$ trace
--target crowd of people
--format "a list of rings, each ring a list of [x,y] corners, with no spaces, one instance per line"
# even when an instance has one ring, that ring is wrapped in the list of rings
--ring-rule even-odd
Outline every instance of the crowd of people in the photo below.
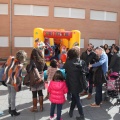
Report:
[[[87,99],[91,99],[92,97],[93,85],[95,88],[95,103],[91,103],[90,106],[93,107],[99,107],[102,102],[102,85],[106,82],[105,80],[105,76],[108,71],[111,70],[118,73],[120,72],[120,60],[119,47],[114,44],[113,44],[111,48],[110,49],[106,43],[104,46],[102,46],[94,48],[94,46],[90,43],[89,43],[86,50],[80,54],[80,49],[77,45],[67,51],[67,59],[65,63],[58,62],[57,60],[53,59],[50,61],[50,65],[51,66],[47,67],[44,59],[43,54],[38,48],[33,48],[30,58],[30,62],[27,66],[26,68],[27,74],[31,74],[29,86],[32,93],[32,95],[33,107],[29,110],[32,112],[38,112],[37,104],[38,100],[40,105],[40,109],[41,113],[44,109],[43,105],[44,107],[43,89],[45,89],[44,82],[44,70],[48,69],[47,70],[47,82],[48,84],[47,95],[44,99],[48,99],[51,101],[50,116],[50,120],[51,120],[56,117],[57,120],[62,120],[61,114],[62,106],[65,101],[66,100],[65,95],[67,92],[67,97],[71,102],[69,113],[69,117],[73,117],[73,113],[76,106],[77,106],[80,116],[75,118],[77,119],[75,120],[84,120],[85,118],[80,98],[80,96],[87,95]],[[14,56],[10,56],[5,64],[5,69],[3,78],[8,88],[8,97],[9,109],[8,111],[11,116],[16,116],[20,115],[20,113],[16,111],[15,98],[16,100],[16,92],[20,90],[22,65],[24,61],[25,61],[27,57],[27,53],[25,51],[21,50],[17,52],[15,58]],[[88,87],[85,87],[85,83],[87,79],[89,84]],[[57,105],[57,116],[55,116],[55,108]],[[63,69],[66,71],[64,72],[63,72],[59,69]],[[37,94],[38,94],[39,100],[37,98]],[[34,75],[33,77],[33,73],[34,71]]]

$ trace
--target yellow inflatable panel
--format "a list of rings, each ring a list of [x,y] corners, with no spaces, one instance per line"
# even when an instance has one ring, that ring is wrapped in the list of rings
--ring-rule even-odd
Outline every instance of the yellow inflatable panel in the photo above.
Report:
[[[68,45],[68,39],[62,39],[61,42],[61,46],[66,46],[66,48],[70,47]]]
[[[43,33],[44,29],[40,28],[35,28],[34,31],[34,41],[36,38],[40,38],[38,39],[44,42],[44,38]]]
[[[50,46],[54,46],[54,39],[53,38],[49,38],[50,44]]]
[[[80,48],[80,41],[81,35],[80,31],[76,30],[72,30],[72,37],[69,42],[69,49],[76,45],[78,45]]]

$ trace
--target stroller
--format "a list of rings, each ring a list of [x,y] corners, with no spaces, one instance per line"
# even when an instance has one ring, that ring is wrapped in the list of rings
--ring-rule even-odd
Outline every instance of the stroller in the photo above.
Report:
[[[104,100],[107,101],[108,101],[109,98],[117,98],[117,103],[120,103],[120,74],[116,72],[112,72],[106,76],[107,80],[106,89],[104,95]]]

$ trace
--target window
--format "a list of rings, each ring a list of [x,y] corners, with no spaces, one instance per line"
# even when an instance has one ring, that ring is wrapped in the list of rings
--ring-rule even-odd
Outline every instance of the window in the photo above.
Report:
[[[72,18],[85,19],[85,10],[83,9],[70,8],[58,7],[54,7],[54,17],[61,17],[68,18]]]
[[[89,39],[89,43],[91,43],[95,46],[93,47],[97,47],[103,45],[103,40],[101,39]]]
[[[33,6],[33,15],[36,16],[48,16],[49,12],[49,7],[47,6]]]
[[[84,48],[84,39],[81,39],[80,42],[80,48]]]
[[[14,15],[32,15],[31,6],[32,5],[14,5]]]
[[[90,13],[90,19],[93,20],[97,20],[110,21],[117,21],[117,13],[112,12],[100,11],[91,10]]]
[[[0,36],[0,47],[8,47],[9,43],[8,45],[8,37],[4,36]]]
[[[110,40],[106,39],[108,40],[104,40],[104,44],[108,44],[108,46],[112,46],[110,45],[115,44],[115,40]]]
[[[14,47],[33,47],[33,37],[14,37]]]
[[[4,15],[8,15],[8,4],[0,4],[0,14]]]
[[[57,17],[69,17],[69,8],[56,7],[54,9],[54,16]]]
[[[71,8],[71,16],[69,17],[74,18],[86,19],[85,18],[85,10],[83,9],[77,9]]]
[[[91,43],[95,46],[93,47],[97,47],[103,45],[108,44],[108,46],[112,46],[110,45],[115,44],[115,40],[110,40],[106,39],[102,40],[104,39],[89,39],[89,43]]]
[[[107,12],[106,13],[106,21],[117,21],[117,13]]]
[[[95,11],[91,10],[90,13],[90,19],[95,20],[104,20],[104,12],[102,11]]]
[[[41,6],[27,5],[16,5],[18,4],[14,5],[14,15],[22,15],[35,16],[48,16],[49,14],[49,7],[47,6]]]

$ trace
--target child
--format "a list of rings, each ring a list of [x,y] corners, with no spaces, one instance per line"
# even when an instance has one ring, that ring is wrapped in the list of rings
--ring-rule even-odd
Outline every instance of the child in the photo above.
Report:
[[[50,95],[49,94],[49,99],[51,102],[50,116],[50,120],[52,120],[54,117],[55,106],[57,105],[57,120],[62,120],[61,115],[62,105],[65,101],[65,98],[64,93],[65,95],[68,91],[68,88],[67,87],[63,76],[61,71],[59,70],[57,70],[54,75],[53,78],[53,79],[50,83],[49,88],[48,86],[48,91]]]
[[[50,64],[50,68],[49,66],[47,71],[48,79],[47,77],[48,86],[53,77],[55,73],[58,69],[58,65],[56,60],[54,59],[52,60],[51,60]],[[48,99],[49,95],[47,92],[47,97],[46,95],[45,99]]]

